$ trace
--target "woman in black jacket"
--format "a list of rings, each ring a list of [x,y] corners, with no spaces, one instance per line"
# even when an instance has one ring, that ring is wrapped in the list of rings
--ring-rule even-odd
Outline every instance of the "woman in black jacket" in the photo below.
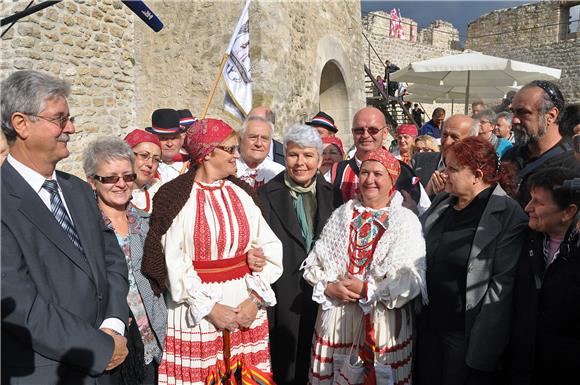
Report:
[[[275,380],[278,385],[291,384],[306,385],[310,358],[312,338],[317,312],[317,304],[312,301],[312,288],[302,277],[302,273],[299,269],[334,209],[332,187],[317,170],[321,164],[323,143],[315,128],[305,125],[294,125],[287,130],[284,139],[286,170],[275,177],[258,191],[265,219],[283,245],[283,274],[276,283],[272,286],[276,294],[277,304],[269,314],[272,366]]]

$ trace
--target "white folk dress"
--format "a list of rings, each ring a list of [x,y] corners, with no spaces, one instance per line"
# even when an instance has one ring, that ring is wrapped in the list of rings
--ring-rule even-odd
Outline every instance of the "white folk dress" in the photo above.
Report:
[[[425,244],[419,220],[412,212],[402,206],[402,196],[396,191],[388,208],[377,210],[363,207],[358,199],[353,199],[337,209],[326,224],[320,238],[303,264],[305,279],[314,287],[313,300],[320,304],[315,330],[309,377],[309,384],[332,384],[335,370],[333,363],[336,355],[349,355],[354,341],[353,355],[359,351],[358,346],[375,339],[369,344],[375,352],[370,356],[376,365],[389,365],[394,377],[394,385],[410,384],[412,363],[412,311],[409,301],[421,294],[426,301],[425,270]],[[367,288],[367,297],[353,303],[344,304],[328,297],[324,293],[327,283],[335,281],[349,273],[364,281]],[[368,245],[369,262],[364,266],[364,258],[358,260],[350,256],[353,250],[362,250],[361,246]]]
[[[248,298],[249,294],[253,289],[269,306],[275,305],[276,299],[270,285],[278,279],[282,272],[282,245],[263,218],[260,211],[250,196],[231,182],[221,180],[209,185],[195,182],[189,199],[162,239],[168,272],[169,297],[168,302],[168,328],[162,363],[159,368],[159,384],[202,384],[208,373],[208,368],[223,358],[223,347],[222,332],[217,330],[206,318],[216,303],[235,307]],[[261,309],[248,331],[237,330],[231,333],[231,356],[242,354],[246,362],[265,372],[271,372],[268,335],[268,325],[266,311]],[[252,247],[261,247],[268,261],[262,272],[251,274],[247,268],[245,253]],[[203,270],[204,266],[213,268]],[[218,271],[210,274],[209,270]]]

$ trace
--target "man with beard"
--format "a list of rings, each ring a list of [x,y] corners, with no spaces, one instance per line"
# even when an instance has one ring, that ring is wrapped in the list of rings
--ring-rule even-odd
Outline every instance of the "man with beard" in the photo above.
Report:
[[[517,167],[519,187],[515,197],[524,208],[529,201],[530,194],[527,188],[527,179],[533,173],[547,167],[565,167],[580,172],[580,164],[575,158],[571,138],[562,138],[558,128],[558,115],[563,111],[565,104],[562,94],[556,85],[548,81],[536,80],[528,84],[518,91],[512,102],[511,109],[513,113],[512,128],[514,133],[516,145],[504,154],[501,161],[512,163]]]

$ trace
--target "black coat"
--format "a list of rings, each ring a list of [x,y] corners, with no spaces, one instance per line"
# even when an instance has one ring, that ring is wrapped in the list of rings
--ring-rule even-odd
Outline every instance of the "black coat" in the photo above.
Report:
[[[578,383],[577,367],[580,362],[580,233],[569,231],[559,249],[559,254],[546,270],[543,249],[544,237],[542,233],[531,231],[518,263],[514,293],[514,317],[510,342],[507,352],[507,385],[526,384],[542,385],[555,384],[564,385]]]
[[[307,254],[290,193],[284,182],[284,171],[258,190],[263,209],[264,217],[283,245],[283,274],[272,286],[277,298],[277,305],[269,312],[272,368],[277,385],[290,384],[302,385],[307,383],[307,376],[310,362],[312,338],[319,304],[312,301],[312,288],[302,277],[302,273],[299,269]],[[317,239],[333,210],[333,187],[318,173],[316,190],[317,210],[315,217],[315,230],[314,239]]]

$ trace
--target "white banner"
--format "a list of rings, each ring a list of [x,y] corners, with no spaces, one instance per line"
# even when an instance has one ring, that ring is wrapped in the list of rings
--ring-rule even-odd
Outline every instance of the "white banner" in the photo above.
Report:
[[[224,109],[229,113],[243,120],[252,108],[252,85],[250,55],[249,26],[249,22],[248,11],[251,0],[247,0],[242,13],[227,49],[228,59],[224,67],[223,74],[226,86],[226,93],[224,101]]]

